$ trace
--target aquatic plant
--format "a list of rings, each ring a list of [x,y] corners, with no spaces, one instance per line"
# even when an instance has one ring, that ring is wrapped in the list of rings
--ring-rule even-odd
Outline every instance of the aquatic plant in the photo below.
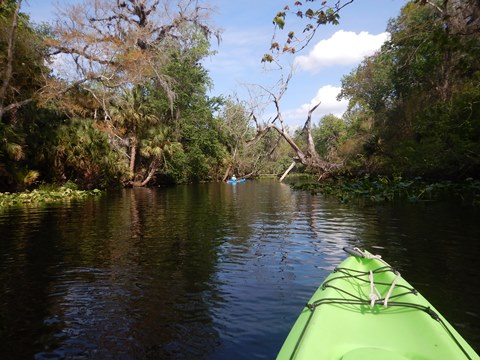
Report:
[[[313,194],[319,194],[337,197],[341,202],[348,202],[357,199],[365,200],[376,203],[393,201],[399,199],[405,199],[411,202],[430,201],[434,201],[453,197],[474,205],[480,205],[480,180],[476,180],[469,178],[462,182],[443,181],[434,183],[428,182],[419,177],[412,179],[404,179],[400,176],[391,178],[384,176],[371,177],[367,175],[361,178],[351,179],[337,179],[321,182],[308,182],[300,184],[295,183],[290,186],[294,189],[299,190],[308,191]]]
[[[24,192],[14,193],[4,192],[6,193],[0,193],[0,207],[18,206],[21,205],[34,206],[49,203],[66,202],[74,200],[83,200],[90,197],[101,195],[103,192],[97,189],[91,190],[79,190],[74,186],[72,186],[70,182],[63,186],[54,188],[50,188],[46,187]]]

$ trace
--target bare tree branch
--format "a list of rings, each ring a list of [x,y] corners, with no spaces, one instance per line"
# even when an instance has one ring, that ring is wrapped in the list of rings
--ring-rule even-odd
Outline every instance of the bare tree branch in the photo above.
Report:
[[[255,125],[256,131],[253,137],[246,140],[246,144],[255,143],[264,138],[269,131],[273,129],[281,136],[295,152],[294,163],[298,162],[304,165],[314,172],[321,174],[328,173],[337,166],[325,159],[321,159],[315,147],[312,131],[312,116],[315,110],[320,106],[321,101],[314,105],[308,112],[307,118],[304,124],[302,132],[305,134],[307,145],[305,151],[301,148],[290,134],[283,117],[281,109],[281,100],[288,88],[289,83],[292,78],[293,71],[290,71],[287,77],[279,82],[277,93],[262,86],[258,86],[269,95],[276,112],[275,116],[264,124],[261,124],[253,110],[251,114],[251,120]]]

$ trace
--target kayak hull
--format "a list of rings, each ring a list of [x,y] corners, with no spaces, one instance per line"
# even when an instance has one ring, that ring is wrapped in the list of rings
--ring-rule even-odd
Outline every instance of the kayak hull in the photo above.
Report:
[[[227,183],[231,184],[242,183],[246,181],[246,179],[240,179],[238,180],[227,180]]]
[[[393,359],[480,359],[471,347],[433,306],[393,269],[381,259],[350,256],[341,263],[334,272],[328,276],[304,308],[289,334],[276,359],[354,359],[358,360]]]

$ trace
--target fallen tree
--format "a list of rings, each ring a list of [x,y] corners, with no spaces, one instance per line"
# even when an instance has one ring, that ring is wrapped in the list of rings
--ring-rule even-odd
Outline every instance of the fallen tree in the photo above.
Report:
[[[294,151],[295,155],[292,159],[292,163],[279,180],[282,181],[297,163],[304,165],[308,171],[316,175],[320,179],[327,178],[341,167],[342,163],[335,162],[321,157],[316,150],[312,133],[312,115],[317,108],[321,105],[321,101],[314,105],[308,112],[307,118],[302,129],[302,133],[306,142],[306,147],[302,149],[291,135],[283,117],[281,109],[281,99],[286,92],[290,81],[292,77],[292,72],[290,72],[286,79],[281,81],[278,94],[262,86],[263,91],[267,92],[275,108],[275,116],[271,119],[263,123],[259,121],[254,111],[251,112],[251,120],[254,124],[256,131],[253,137],[246,140],[247,145],[255,143],[264,137],[269,131],[274,130],[285,140]]]

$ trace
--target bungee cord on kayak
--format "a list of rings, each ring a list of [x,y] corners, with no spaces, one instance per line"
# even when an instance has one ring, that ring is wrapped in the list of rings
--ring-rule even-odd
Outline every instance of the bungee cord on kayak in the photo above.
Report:
[[[384,302],[384,307],[388,307],[388,302],[395,287],[399,278],[401,277],[400,273],[401,272],[395,271],[396,276],[390,287],[388,292],[384,299],[383,304]]]
[[[337,287],[331,284],[335,280],[342,280],[352,278],[360,282],[370,283],[372,288],[376,289],[378,299],[376,299],[373,305],[381,303],[385,305],[385,300],[387,301],[392,298],[397,298],[406,294],[415,294],[418,292],[412,287],[408,287],[404,285],[396,285],[397,280],[401,274],[390,266],[386,266],[365,272],[352,269],[338,267],[334,269],[333,273],[341,273],[345,276],[338,276],[324,282],[322,286],[323,289],[329,287],[356,299],[364,301],[362,298],[352,293],[346,291],[340,287]],[[396,275],[395,280],[391,283],[380,282],[378,281],[372,283],[373,278],[373,274],[385,273],[383,272],[392,272]],[[389,290],[385,298],[381,297],[380,293],[376,287],[377,285],[390,286]],[[396,286],[405,289],[405,292],[392,296],[393,288]],[[372,275],[372,281],[369,276],[370,272]],[[369,297],[371,297],[371,293]]]
[[[374,281],[373,272],[371,269],[369,272],[370,289],[370,293],[369,297],[370,301],[370,306],[373,307],[377,301],[381,298],[381,294],[380,293],[376,287]]]
[[[373,277],[373,273],[374,272],[370,271],[369,277],[371,284],[371,289],[369,297],[371,301],[371,307],[373,307],[377,300],[379,300],[381,296],[378,290],[375,286]],[[381,257],[380,255],[374,255],[367,252],[363,252],[362,250],[357,247],[353,248],[353,256],[358,256],[363,257],[367,259],[376,259],[382,261],[385,265],[389,266]],[[388,292],[383,301],[384,306],[388,308],[388,301],[398,280],[401,276],[400,272],[394,270],[396,276],[390,287]],[[345,248],[344,250],[348,252]]]
[[[354,257],[381,261],[374,264],[369,262],[371,266],[366,270],[359,270],[352,267],[340,266],[336,268],[328,278],[324,281],[319,289],[324,295],[306,304],[309,313],[300,330],[288,358],[293,359],[301,349],[303,340],[312,329],[308,326],[314,327],[312,320],[318,308],[324,305],[330,305],[339,306],[339,312],[342,309],[363,314],[371,313],[375,316],[382,316],[385,311],[391,314],[400,314],[404,311],[388,310],[387,308],[418,310],[427,314],[441,325],[455,345],[467,359],[471,360],[477,357],[471,355],[471,349],[467,350],[461,341],[461,337],[450,325],[447,321],[434,310],[428,302],[422,303],[414,300],[411,296],[421,297],[417,290],[404,281],[399,283],[401,275],[378,255],[373,255],[356,248],[348,248],[347,252]],[[391,280],[389,281],[378,281],[378,277]],[[317,325],[322,315],[318,314],[319,318],[315,321]],[[402,297],[409,301],[402,301]],[[388,331],[395,331],[395,329],[389,329]],[[383,304],[382,308],[376,307]],[[347,308],[353,306],[351,310]],[[326,291],[330,289],[335,291]],[[383,292],[385,296],[381,297]],[[379,266],[374,268],[376,264]]]

